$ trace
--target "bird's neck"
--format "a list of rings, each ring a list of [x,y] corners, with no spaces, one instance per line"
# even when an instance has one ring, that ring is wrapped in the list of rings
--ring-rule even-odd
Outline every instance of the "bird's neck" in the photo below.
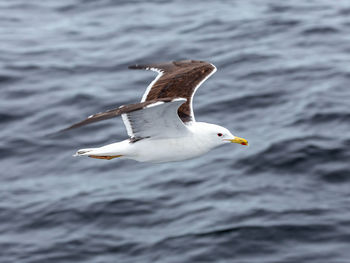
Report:
[[[208,151],[218,146],[216,142],[212,140],[212,128],[213,124],[202,122],[193,122],[187,126],[192,133],[193,139],[199,147],[204,148],[202,149]]]

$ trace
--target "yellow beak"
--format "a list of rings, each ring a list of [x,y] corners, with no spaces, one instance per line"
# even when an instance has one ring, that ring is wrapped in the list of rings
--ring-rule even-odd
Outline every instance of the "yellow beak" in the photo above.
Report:
[[[246,139],[238,137],[233,138],[235,139],[227,139],[227,141],[230,141],[232,143],[237,143],[243,145],[248,145],[248,141]]]

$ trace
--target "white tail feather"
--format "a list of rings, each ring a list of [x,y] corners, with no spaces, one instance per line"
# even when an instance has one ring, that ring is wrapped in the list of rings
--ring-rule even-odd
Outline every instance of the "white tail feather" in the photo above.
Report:
[[[75,157],[77,156],[88,155],[88,153],[92,154],[90,153],[96,149],[97,148],[89,148],[87,149],[81,149],[76,152],[73,156]]]

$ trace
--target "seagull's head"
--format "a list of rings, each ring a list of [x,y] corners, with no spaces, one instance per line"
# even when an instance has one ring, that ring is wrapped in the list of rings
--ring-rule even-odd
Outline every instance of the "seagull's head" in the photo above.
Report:
[[[200,130],[201,135],[211,144],[215,147],[223,144],[230,143],[237,143],[243,145],[248,145],[248,141],[246,139],[235,136],[227,129],[221,126],[213,124],[196,122],[196,130]]]

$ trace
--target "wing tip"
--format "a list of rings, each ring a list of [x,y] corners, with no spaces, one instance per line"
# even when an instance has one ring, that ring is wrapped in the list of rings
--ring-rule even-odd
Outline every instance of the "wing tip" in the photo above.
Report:
[[[82,125],[79,125],[82,123],[80,122],[78,123],[76,123],[70,126],[65,128],[58,131],[58,133],[61,133],[66,132],[73,129],[78,128]]]

